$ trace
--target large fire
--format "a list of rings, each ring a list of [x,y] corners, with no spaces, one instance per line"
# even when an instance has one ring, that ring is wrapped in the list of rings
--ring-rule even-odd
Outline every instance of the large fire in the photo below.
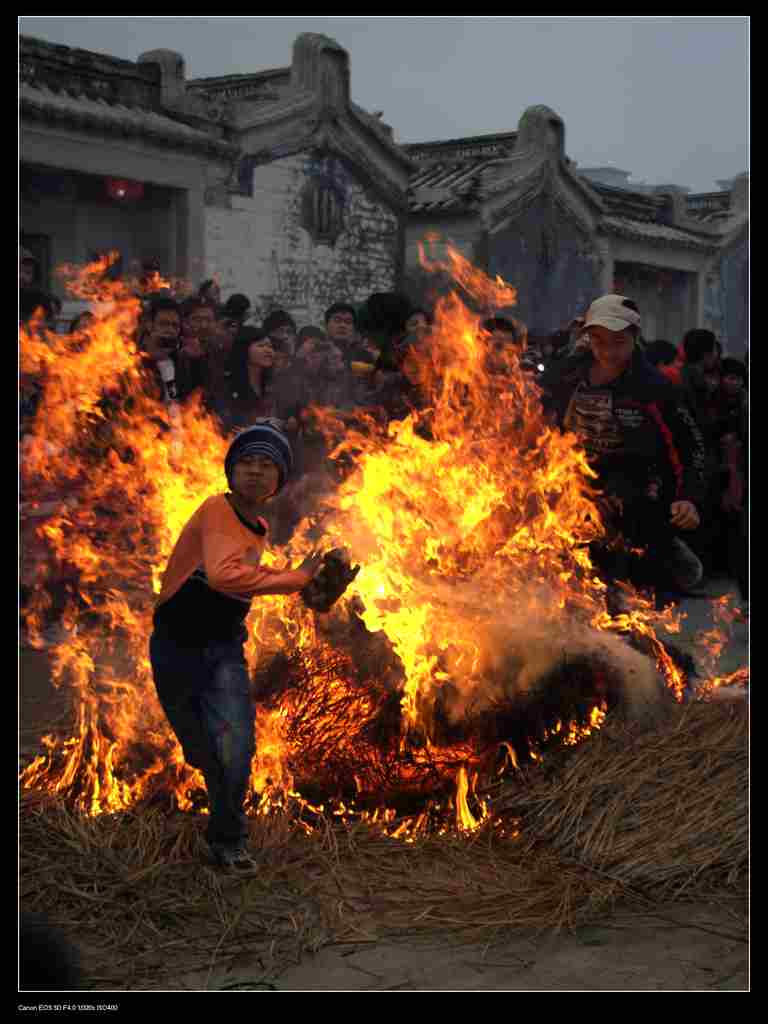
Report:
[[[315,410],[319,424],[335,443],[336,490],[315,501],[286,549],[271,554],[272,563],[296,559],[318,544],[347,547],[363,568],[344,597],[328,615],[313,614],[294,598],[268,597],[254,601],[246,651],[258,684],[257,741],[249,806],[254,814],[285,808],[358,815],[398,836],[424,828],[472,828],[488,814],[481,786],[524,761],[539,760],[548,744],[574,744],[599,728],[609,709],[611,672],[624,665],[642,699],[657,670],[678,700],[686,680],[656,634],[680,629],[674,615],[627,588],[628,611],[612,617],[590,562],[587,545],[602,532],[590,470],[574,435],[561,435],[544,421],[536,385],[520,369],[515,351],[490,370],[480,321],[492,310],[515,305],[515,289],[491,280],[450,249],[447,267],[480,312],[474,312],[454,293],[439,301],[430,344],[411,351],[405,368],[422,398],[417,411],[385,428],[364,411],[342,422],[335,410]],[[22,787],[57,794],[90,815],[120,811],[148,799],[163,799],[183,810],[197,806],[202,780],[184,761],[155,696],[147,650],[154,599],[168,555],[184,523],[207,496],[227,488],[222,465],[227,443],[198,401],[183,409],[180,422],[146,394],[133,335],[142,307],[128,285],[104,280],[108,261],[62,270],[71,294],[91,300],[95,318],[85,333],[70,338],[33,329],[21,335],[22,371],[42,378],[44,393],[21,462],[26,499],[50,490],[77,495],[38,528],[54,557],[36,566],[26,624],[33,643],[38,641],[55,576],[74,578],[64,616],[66,635],[52,651],[53,680],[72,694],[76,728],[70,736],[44,736],[42,753],[22,771]],[[544,677],[563,689],[591,663],[595,669],[570,703],[536,710],[537,688]]]

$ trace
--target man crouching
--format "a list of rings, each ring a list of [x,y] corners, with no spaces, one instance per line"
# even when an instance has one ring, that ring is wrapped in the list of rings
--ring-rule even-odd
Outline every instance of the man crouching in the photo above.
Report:
[[[202,770],[211,810],[205,838],[218,865],[246,871],[255,867],[247,846],[247,824],[243,809],[254,751],[255,716],[243,646],[246,636],[245,621],[254,596],[297,593],[316,575],[323,556],[312,552],[297,569],[279,571],[260,565],[267,538],[267,524],[260,515],[267,500],[277,494],[285,484],[292,467],[292,450],[287,438],[273,421],[260,421],[236,435],[225,457],[225,470],[230,492],[208,497],[183,528],[168,562],[154,616],[154,630],[150,639],[150,656],[155,685],[162,707],[190,765]]]

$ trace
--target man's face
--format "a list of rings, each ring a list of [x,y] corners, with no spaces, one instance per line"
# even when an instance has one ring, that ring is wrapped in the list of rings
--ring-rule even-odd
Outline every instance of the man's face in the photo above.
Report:
[[[185,332],[194,337],[204,340],[209,339],[215,331],[216,323],[215,313],[212,308],[202,307],[195,307],[186,319],[185,324]]]
[[[237,461],[233,469],[231,483],[232,491],[245,500],[252,502],[263,500],[276,492],[279,481],[279,471],[274,462],[266,456],[254,454],[244,456]]]
[[[333,314],[327,322],[326,327],[328,337],[335,342],[345,345],[349,343],[353,338],[355,334],[355,322],[354,317],[350,312],[344,311],[340,311]]]
[[[307,372],[311,375],[318,375],[324,367],[326,363],[327,356],[324,344],[313,338],[307,338],[300,347],[298,354],[298,358],[304,365]]]
[[[613,372],[621,372],[628,366],[632,359],[634,347],[634,337],[627,331],[614,332],[600,325],[594,325],[587,328],[591,350],[596,363],[603,369]]]
[[[35,264],[30,261],[25,261],[20,264],[20,270],[19,274],[20,286],[24,288],[29,287],[33,284],[35,275]]]
[[[289,345],[292,347],[295,341],[296,333],[295,328],[289,324],[283,324],[270,331],[270,337],[283,345]]]
[[[427,331],[429,326],[427,318],[425,314],[421,312],[416,312],[406,321],[406,330],[408,334],[418,333],[423,333]]]
[[[150,337],[158,349],[172,351],[177,345],[180,332],[180,319],[178,313],[173,310],[160,310],[151,323]]]

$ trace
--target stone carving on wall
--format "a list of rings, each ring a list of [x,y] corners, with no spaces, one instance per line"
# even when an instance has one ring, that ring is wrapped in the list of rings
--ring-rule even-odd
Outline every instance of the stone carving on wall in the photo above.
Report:
[[[302,225],[308,232],[316,244],[325,244],[333,246],[344,227],[345,196],[343,191],[336,186],[333,181],[323,177],[317,177],[308,181],[302,191],[301,201],[302,217]]]
[[[339,158],[315,152],[296,164],[288,200],[283,212],[279,229],[280,245],[272,251],[269,293],[260,295],[258,300],[266,308],[282,307],[291,310],[305,321],[320,323],[325,309],[335,301],[362,302],[371,292],[391,290],[396,286],[400,237],[399,217],[355,179]],[[331,195],[343,210],[343,222],[331,248],[307,251],[307,233],[315,245],[319,239],[305,228],[307,196]]]

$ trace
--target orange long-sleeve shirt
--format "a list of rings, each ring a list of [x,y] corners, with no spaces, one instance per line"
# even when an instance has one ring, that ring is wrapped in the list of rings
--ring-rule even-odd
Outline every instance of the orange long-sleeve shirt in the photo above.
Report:
[[[241,517],[223,494],[208,498],[197,510],[182,530],[170,557],[163,579],[154,617],[155,624],[197,646],[216,639],[225,639],[236,635],[248,613],[252,599],[258,595],[295,593],[306,584],[306,576],[297,570],[276,570],[260,564],[267,540],[267,524],[261,519],[256,527]]]

